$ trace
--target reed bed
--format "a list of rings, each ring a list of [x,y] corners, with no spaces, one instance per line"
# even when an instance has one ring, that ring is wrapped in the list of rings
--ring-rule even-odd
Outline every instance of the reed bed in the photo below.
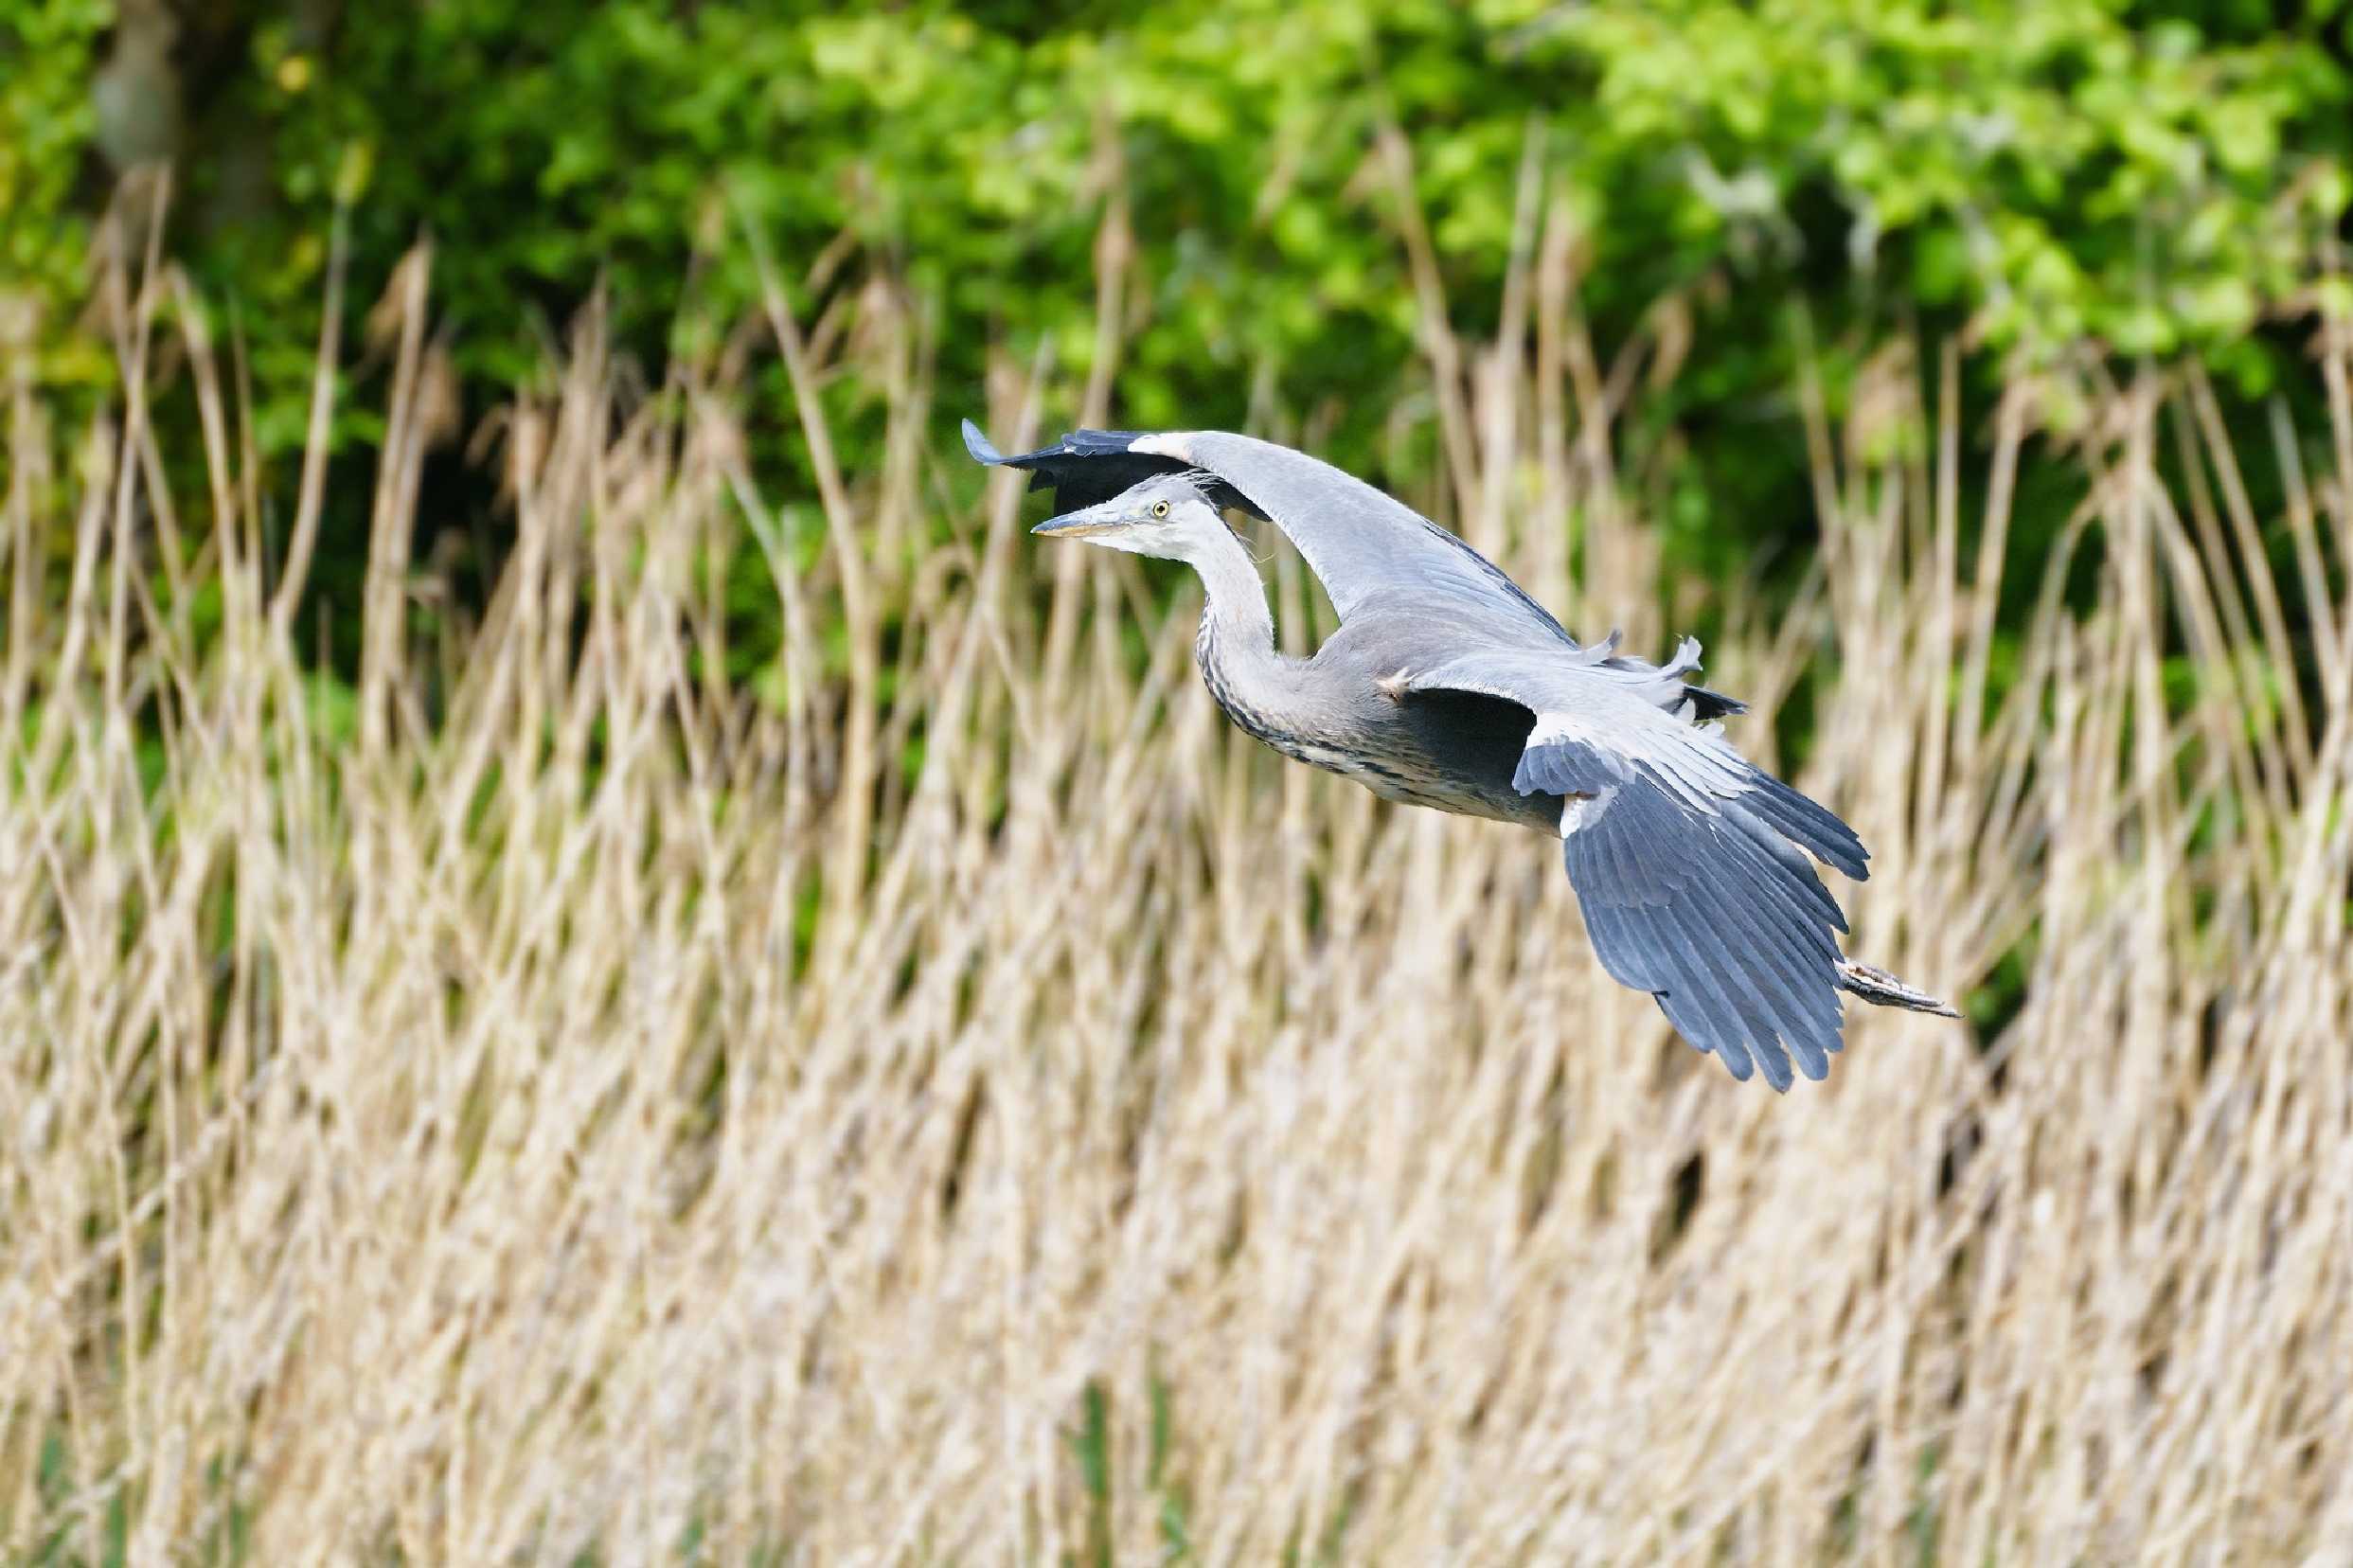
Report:
[[[1031,548],[1012,477],[982,478],[943,437],[920,311],[879,282],[843,317],[766,320],[637,395],[588,319],[548,378],[471,438],[504,476],[515,540],[478,620],[415,562],[422,462],[452,419],[420,252],[377,309],[374,347],[322,345],[319,416],[282,547],[227,345],[167,264],[118,268],[110,286],[126,393],[79,430],[24,373],[10,388],[0,771],[0,1554],[28,1561],[1481,1562],[2353,1560],[2353,420],[2344,334],[2322,335],[2326,425],[2277,430],[2295,479],[2282,518],[2249,501],[2215,393],[2191,370],[2104,382],[2095,362],[2014,383],[1986,427],[1961,428],[1954,352],[1890,350],[1840,419],[1793,387],[1817,478],[1821,566],[1787,615],[1735,614],[1709,679],[1754,703],[1735,738],[1770,763],[1775,709],[1804,682],[1817,716],[1798,782],[1857,824],[1876,874],[1846,894],[1858,953],[1952,997],[2013,965],[2024,1005],[1990,1030],[1857,1007],[1830,1081],[1782,1096],[1734,1084],[1595,965],[1554,850],[1514,829],[1397,809],[1262,751],[1221,722],[1189,668],[1195,600],[1125,558]],[[1500,557],[1577,628],[1658,652],[1691,586],[1663,583],[1646,476],[1619,456],[1619,421],[1672,351],[1672,322],[1605,365],[1578,321],[1565,240],[1538,225],[1493,345],[1457,343],[1429,296],[1430,400],[1445,464],[1417,499]],[[365,351],[388,367],[355,700],[323,700],[303,595],[325,497],[331,367]],[[1082,385],[1008,358],[974,409],[1007,442],[1108,410],[1118,331]],[[731,684],[721,561],[748,536],[765,553],[786,633],[773,681]],[[817,493],[775,494],[748,459],[746,366],[773,355],[789,375]],[[2005,550],[2018,478],[2062,464],[2085,497],[2058,561]],[[820,388],[845,377],[878,390],[890,435],[879,472],[842,472]],[[1324,615],[1297,563],[1263,536],[1284,635],[1309,647]],[[2021,573],[2041,595],[2014,659],[1994,635],[1995,597]],[[2276,574],[2257,540],[2285,527],[2297,569]]]

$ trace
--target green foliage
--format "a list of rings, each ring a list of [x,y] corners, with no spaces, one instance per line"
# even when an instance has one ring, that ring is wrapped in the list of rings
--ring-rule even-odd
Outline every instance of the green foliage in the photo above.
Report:
[[[32,347],[45,337],[43,306],[71,299],[82,258],[87,225],[73,206],[77,179],[96,121],[94,92],[96,42],[112,21],[112,0],[9,0],[0,6],[0,356]]]
[[[1801,535],[1810,504],[1784,409],[1799,307],[1826,358],[1834,406],[1860,360],[1894,330],[1970,331],[2031,360],[2090,341],[2123,355],[2201,353],[2256,389],[2295,347],[2264,339],[2267,314],[2315,297],[2353,310],[2353,290],[2316,282],[2313,257],[2348,205],[2347,27],[2341,3],[2308,7],[2290,31],[2233,0],[2163,8],[2106,0],[1993,0],[1972,8],[1860,0],[1497,0],[1146,8],[918,0],[879,12],[668,0],[504,0],[379,9],[285,2],[185,8],[186,100],[207,106],[182,146],[177,247],[248,340],[264,452],[300,443],[331,220],[348,223],[355,316],[419,233],[436,239],[434,296],[478,411],[536,370],[545,346],[601,280],[625,344],[647,365],[753,307],[763,248],[805,316],[855,303],[872,278],[906,289],[937,352],[940,422],[975,408],[990,347],[1049,347],[1068,385],[1097,355],[1097,246],[1109,213],[1133,241],[1113,415],[1134,426],[1243,424],[1257,388],[1314,423],[1324,452],[1379,473],[1396,459],[1383,422],[1420,384],[1417,306],[1384,126],[1410,151],[1410,189],[1458,330],[1492,331],[1513,245],[1528,241],[1524,187],[1574,218],[1578,299],[1606,354],[1667,301],[1692,325],[1680,372],[1625,434],[1631,467],[1668,452],[1659,522],[1685,565],[1730,574],[1765,543]],[[1,39],[0,112],[0,175],[9,266],[55,298],[71,294],[74,191],[86,208],[103,183],[82,179],[107,0],[15,0]],[[829,396],[852,471],[872,455],[874,388],[838,384]],[[788,426],[766,437],[758,460],[791,473],[804,461]],[[318,580],[352,577],[334,557],[348,529],[330,528]]]
[[[1984,328],[1997,342],[2066,343],[2091,333],[2126,353],[2223,345],[2246,332],[2259,305],[2294,288],[2318,225],[2335,220],[2346,201],[2343,167],[2333,156],[2284,160],[2283,145],[2336,155],[2344,142],[2329,122],[2345,96],[2343,72],[2317,48],[2291,38],[2211,45],[2185,21],[2137,27],[2102,0],[2022,0],[1953,9],[1839,0],[1781,0],[1753,8],[1686,0],[1665,8],[1578,9],[1529,54],[1597,75],[1593,103],[1605,133],[1593,156],[1613,168],[1601,189],[1625,188],[1644,159],[1682,161],[1684,178],[1657,181],[1658,224],[1703,253],[1821,240],[1791,227],[1791,212],[1809,186],[1827,190],[1845,223],[1849,258],[1921,305],[1965,304],[1984,311]],[[1541,7],[1497,6],[1535,21]]]
[[[535,328],[602,276],[648,330],[668,322],[699,237],[720,259],[701,285],[733,307],[751,293],[742,247],[716,242],[732,217],[749,218],[780,256],[804,258],[847,229],[965,325],[1050,337],[1076,367],[1092,352],[1091,246],[1105,189],[1122,187],[1145,259],[1150,309],[1124,393],[1137,420],[1157,423],[1270,359],[1302,400],[1355,388],[1403,359],[1413,309],[1368,149],[1384,114],[1407,130],[1436,253],[1467,309],[1491,309],[1513,235],[1515,175],[1531,134],[1585,222],[1592,309],[1621,321],[1717,272],[1843,292],[1849,261],[1892,299],[1974,313],[1995,341],[2039,347],[2095,335],[2125,353],[2228,347],[2300,282],[2312,238],[2345,206],[2345,71],[2311,36],[2210,41],[2188,20],[2145,21],[2104,0],[2018,0],[1957,9],[1845,0],[1560,7],[1543,0],[1492,0],[1468,9],[1384,0],[1335,7],[1162,8],[1116,20],[1078,7],[1052,24],[1002,22],[937,2],[867,15],[777,16],[771,9],[633,0],[553,6],[494,1],[348,22],[320,58],[287,26],[258,27],[238,82],[248,125],[272,128],[278,221],[221,229],[204,251],[212,272],[282,306],[311,297],[335,194],[365,194],[354,216],[363,268],[384,265],[422,226],[442,239],[440,290],[483,367],[527,369]]]

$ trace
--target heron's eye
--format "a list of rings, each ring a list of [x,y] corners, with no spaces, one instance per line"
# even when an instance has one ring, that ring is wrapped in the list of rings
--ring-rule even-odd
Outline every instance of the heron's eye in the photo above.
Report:
[[[1170,509],[1169,503],[1164,499],[1154,503],[1150,508],[1151,516],[1157,519],[1166,518],[1168,514]]]

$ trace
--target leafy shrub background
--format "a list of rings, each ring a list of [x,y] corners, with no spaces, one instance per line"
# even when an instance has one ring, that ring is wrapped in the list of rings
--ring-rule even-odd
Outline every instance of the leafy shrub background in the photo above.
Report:
[[[2281,31],[2268,5],[2016,0],[1957,8],[1857,0],[1274,4],[1209,8],[914,3],[881,12],[665,0],[356,7],[334,0],[12,0],[0,9],[0,196],[9,211],[6,290],[38,299],[51,373],[73,366],[74,239],[112,188],[104,73],[158,58],[164,72],[128,100],[173,119],[175,248],[250,346],[265,450],[298,448],[332,225],[348,223],[354,321],[420,234],[435,241],[434,295],[475,418],[524,377],[599,283],[627,346],[652,379],[686,333],[721,331],[754,307],[756,237],[806,315],[855,314],[878,278],[916,300],[936,356],[939,438],[972,407],[989,353],[1049,351],[1075,387],[1098,351],[1096,258],[1107,232],[1132,247],[1111,417],[1132,426],[1239,426],[1278,410],[1334,458],[1401,483],[1436,455],[1427,421],[1401,444],[1383,434],[1425,392],[1405,225],[1424,226],[1439,294],[1465,332],[1493,331],[1525,170],[1578,213],[1578,302],[1606,352],[1663,312],[1683,312],[1680,363],[1631,430],[1631,468],[1661,468],[1667,546],[1686,571],[1800,561],[1812,509],[1787,391],[1800,348],[1826,368],[1831,400],[1890,337],[1961,333],[1990,347],[1976,374],[2052,363],[2072,350],[2206,359],[2240,392],[2314,395],[2295,370],[2305,333],[2268,325],[2345,294],[2320,276],[2347,205],[2348,23],[2338,4],[2308,6]],[[848,468],[873,461],[872,388],[834,387]],[[321,590],[357,579],[357,517],[324,536]],[[756,428],[765,467],[790,475],[806,462],[789,417]],[[2077,497],[2027,496],[2018,543],[2037,549]],[[488,488],[442,477],[454,515],[490,508]],[[1400,204],[1383,127],[1409,156],[1414,212]]]

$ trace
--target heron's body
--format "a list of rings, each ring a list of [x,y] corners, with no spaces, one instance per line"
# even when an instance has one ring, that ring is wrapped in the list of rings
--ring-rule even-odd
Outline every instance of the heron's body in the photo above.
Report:
[[[1710,721],[1741,704],[1681,679],[1698,664],[1693,643],[1664,668],[1615,653],[1614,639],[1584,648],[1497,567],[1393,498],[1306,454],[1230,433],[1078,433],[1041,452],[1005,459],[968,425],[974,456],[1025,468],[1084,505],[1039,528],[1190,563],[1205,586],[1196,653],[1206,687],[1237,725],[1292,757],[1350,777],[1388,799],[1512,823],[1560,837],[1597,954],[1614,979],[1655,995],[1675,1028],[1744,1079],[1760,1063],[1775,1088],[1789,1086],[1791,1063],[1817,1079],[1841,1043],[1838,992],[1930,1011],[1942,1005],[1840,954],[1832,935],[1845,920],[1798,849],[1858,878],[1865,875],[1863,845],[1834,814],[1741,759]],[[1321,579],[1343,623],[1310,659],[1279,654],[1263,585],[1248,554],[1216,512],[1238,506],[1281,526]]]
[[[1196,640],[1196,657],[1205,686],[1236,725],[1287,756],[1349,777],[1385,798],[1558,832],[1561,803],[1558,796],[1522,794],[1511,782],[1534,718],[1517,704],[1471,693],[1409,693],[1395,689],[1397,674],[1416,663],[1434,663],[1443,652],[1416,631],[1428,623],[1419,615],[1362,615],[1340,628],[1310,659],[1278,654],[1262,586],[1238,541],[1230,560],[1203,572],[1207,597]]]

